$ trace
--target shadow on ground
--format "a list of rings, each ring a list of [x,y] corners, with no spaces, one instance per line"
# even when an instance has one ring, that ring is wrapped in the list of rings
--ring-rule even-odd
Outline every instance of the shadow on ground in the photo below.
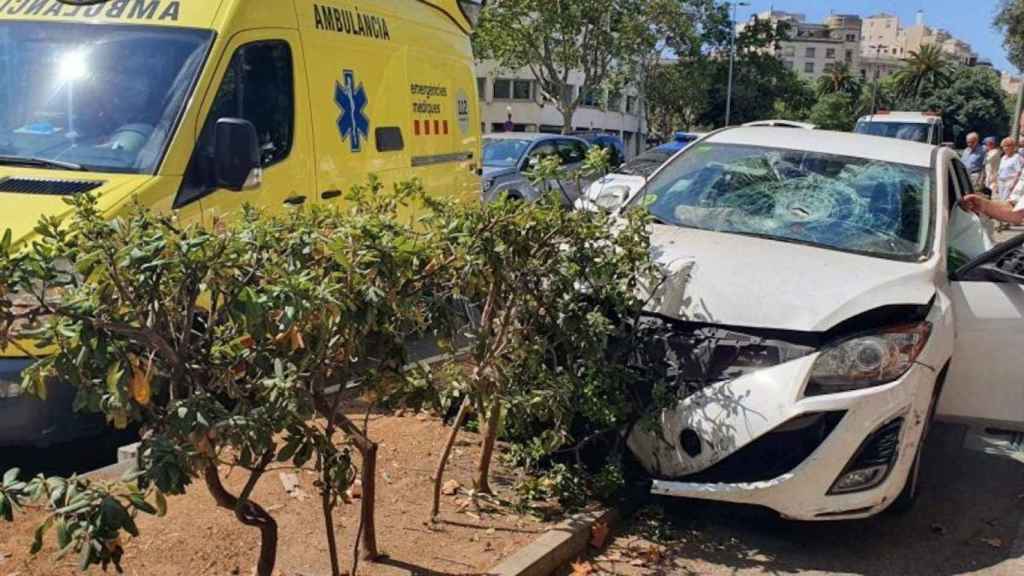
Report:
[[[134,442],[138,439],[135,431],[115,431],[111,430],[99,436],[44,448],[0,448],[0,474],[11,468],[20,468],[23,480],[38,474],[65,476],[84,473],[116,463],[118,447]]]
[[[907,515],[885,514],[865,521],[830,523],[802,523],[783,520],[770,511],[705,502],[658,499],[601,555],[591,561],[602,574],[683,576],[687,575],[830,574],[874,576],[950,576],[978,571],[991,575],[1015,573],[1003,566],[1009,560],[1024,512],[1024,466],[1016,462],[961,449],[965,429],[953,426],[936,426],[925,448],[920,499],[914,509]]]

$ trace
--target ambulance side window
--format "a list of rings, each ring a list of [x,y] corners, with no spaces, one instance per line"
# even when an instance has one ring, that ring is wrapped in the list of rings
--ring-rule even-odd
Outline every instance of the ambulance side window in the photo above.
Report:
[[[215,189],[213,169],[214,142],[213,137],[217,121],[222,118],[241,118],[253,123],[259,136],[262,166],[266,168],[288,158],[293,142],[295,109],[292,53],[286,41],[262,41],[239,47],[233,55],[197,143],[175,206],[179,207],[204,196]]]

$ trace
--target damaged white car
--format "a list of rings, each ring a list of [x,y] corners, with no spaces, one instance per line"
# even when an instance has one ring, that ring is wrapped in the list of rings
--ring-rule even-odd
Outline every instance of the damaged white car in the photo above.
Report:
[[[956,205],[970,187],[968,173],[949,149],[863,135],[760,127],[727,129],[710,135],[663,166],[628,204],[646,206],[655,219],[653,238],[656,259],[669,274],[653,299],[645,322],[659,325],[658,355],[679,401],[659,415],[655,426],[635,427],[627,440],[633,455],[654,479],[652,493],[752,504],[768,507],[793,520],[830,520],[869,517],[891,506],[907,508],[916,495],[921,446],[933,416],[1024,430],[1024,291],[1018,240],[994,248],[986,224]]]

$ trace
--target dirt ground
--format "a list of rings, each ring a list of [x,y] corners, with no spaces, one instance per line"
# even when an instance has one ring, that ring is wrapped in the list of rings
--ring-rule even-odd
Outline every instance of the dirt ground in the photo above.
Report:
[[[407,416],[375,415],[370,418],[370,435],[381,444],[378,455],[378,493],[377,526],[380,551],[387,556],[373,564],[360,562],[359,573],[373,576],[481,574],[507,556],[538,537],[549,525],[532,516],[517,516],[509,510],[485,505],[481,511],[469,504],[466,488],[453,496],[442,497],[442,522],[432,527],[428,522],[432,488],[430,478],[434,464],[448,431],[437,418],[420,414]],[[144,576],[250,575],[257,555],[258,531],[240,525],[228,511],[216,509],[203,484],[195,483],[188,495],[169,499],[167,518],[139,517],[140,539],[128,542],[123,564],[126,574]],[[280,535],[277,572],[283,576],[325,576],[330,573],[324,529],[312,471],[301,471],[299,488],[308,498],[288,496],[278,471],[269,472],[256,490],[254,499],[270,509],[278,522]],[[60,576],[76,574],[72,560],[56,561],[52,533],[45,549],[34,559],[27,554],[38,515],[28,514],[12,525],[0,525],[0,576]],[[455,448],[446,477],[469,487],[478,451],[477,435],[465,432]],[[350,566],[359,499],[343,505],[334,514],[344,570]],[[512,478],[498,464],[493,477],[498,499],[510,496]],[[236,493],[244,482],[243,473],[234,473],[226,479],[226,485]]]

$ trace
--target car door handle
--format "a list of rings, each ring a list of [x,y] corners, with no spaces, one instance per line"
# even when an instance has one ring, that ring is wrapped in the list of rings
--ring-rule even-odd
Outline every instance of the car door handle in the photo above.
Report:
[[[339,190],[329,190],[321,193],[321,198],[324,200],[328,200],[340,197],[343,193]]]
[[[306,196],[293,196],[284,200],[284,203],[289,205],[296,206],[303,205],[307,200]]]

